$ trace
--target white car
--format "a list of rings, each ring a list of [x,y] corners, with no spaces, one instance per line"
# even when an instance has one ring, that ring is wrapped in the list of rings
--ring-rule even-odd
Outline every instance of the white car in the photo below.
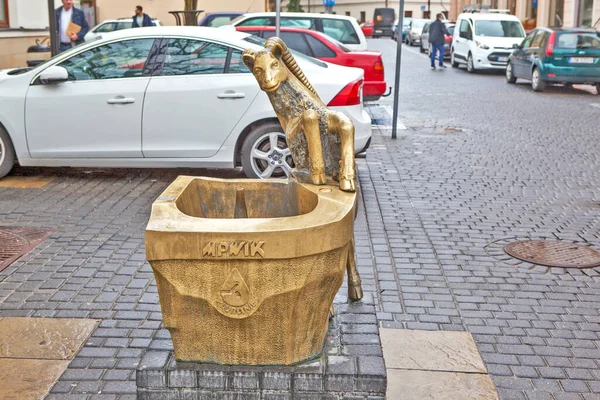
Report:
[[[489,13],[464,13],[459,15],[454,31],[451,52],[451,63],[453,67],[457,67],[461,64],[466,64],[467,71],[473,73],[480,69],[505,69],[509,58],[513,50],[513,45],[520,44],[525,36],[525,32],[519,19],[513,15]]]
[[[247,48],[262,49],[261,40],[242,32],[200,27],[158,27],[150,29],[132,29],[105,34],[99,39],[79,45],[32,69],[24,68],[0,72],[0,177],[6,175],[16,161],[23,166],[120,167],[200,167],[231,168],[241,165],[248,177],[289,176],[291,157],[280,125],[266,95],[241,60],[242,51]],[[360,152],[369,145],[371,134],[371,121],[362,104],[363,70],[338,66],[295,53],[298,63],[325,103],[349,116],[355,125],[355,151]]]
[[[89,41],[94,39],[103,34],[120,30],[128,29],[132,29],[133,22],[132,18],[122,18],[124,19],[108,20],[104,21],[91,29],[88,32],[84,37],[84,41]],[[162,25],[158,19],[152,19],[153,23],[157,26],[161,26]]]
[[[413,46],[420,45],[421,41],[421,36],[423,29],[427,23],[432,22],[432,20],[424,19],[412,19],[407,27],[407,31],[405,37],[405,41],[407,45]]]
[[[305,13],[281,12],[281,26],[308,29],[319,31],[324,33],[342,43],[352,50],[367,50],[367,41],[355,17],[331,14]],[[230,24],[222,26],[221,28],[241,26],[275,26],[275,12],[259,12],[257,13],[247,13],[236,18]]]

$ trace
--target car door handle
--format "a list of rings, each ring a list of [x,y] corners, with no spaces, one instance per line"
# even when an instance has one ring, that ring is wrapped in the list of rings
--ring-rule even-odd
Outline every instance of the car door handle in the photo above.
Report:
[[[218,94],[217,97],[220,99],[238,99],[245,98],[245,93],[240,93],[232,91],[226,91],[226,92]]]
[[[135,99],[133,98],[127,98],[123,96],[118,96],[114,98],[107,100],[107,103],[110,104],[131,104],[135,102]]]

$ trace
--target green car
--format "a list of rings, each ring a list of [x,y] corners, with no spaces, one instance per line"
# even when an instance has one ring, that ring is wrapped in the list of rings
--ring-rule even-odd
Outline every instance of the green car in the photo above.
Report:
[[[596,31],[576,28],[571,29],[557,28],[539,28],[530,32],[520,45],[515,45],[506,68],[506,78],[508,83],[515,83],[518,78],[531,80],[533,90],[537,92],[543,91],[547,84],[560,83],[569,84],[588,84],[595,85],[598,93],[600,94],[600,32]]]

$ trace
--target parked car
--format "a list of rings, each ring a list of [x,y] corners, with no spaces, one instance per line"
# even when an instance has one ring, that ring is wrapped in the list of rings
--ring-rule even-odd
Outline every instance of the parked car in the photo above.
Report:
[[[303,13],[281,12],[281,26],[291,27],[315,30],[322,32],[346,45],[349,48],[353,50],[367,50],[367,44],[365,36],[360,28],[356,19],[354,17],[331,14]],[[231,22],[231,26],[235,27],[240,26],[275,26],[275,13],[271,12],[264,12],[260,13],[247,13],[237,18]]]
[[[411,17],[404,17],[403,19],[403,23],[401,33],[401,40],[404,42],[406,38],[406,33],[412,19]],[[397,22],[396,20],[394,28],[393,26],[394,33],[392,39],[397,41],[400,36],[400,30],[399,32],[397,28],[398,20]]]
[[[381,36],[387,36],[392,37],[392,26],[395,19],[395,10],[392,8],[375,8],[373,18],[373,38],[377,38]]]
[[[444,24],[451,35],[445,35],[444,52],[444,58],[449,58],[452,41],[452,36],[454,31],[455,25],[449,22],[445,21]],[[431,50],[429,40],[429,30],[432,22],[425,25],[422,31],[421,37],[420,50],[421,53],[430,52]]]
[[[459,15],[454,33],[451,51],[451,63],[453,67],[457,67],[461,64],[466,64],[468,72],[473,73],[480,69],[505,69],[509,57],[513,49],[513,45],[520,44],[525,36],[523,26],[517,17],[505,14],[481,13],[464,13]]]
[[[380,52],[372,51],[352,51],[341,43],[320,32],[304,29],[281,27],[280,36],[288,47],[309,56],[328,62],[348,67],[361,68],[364,72],[363,99],[369,101],[373,101],[378,99],[385,93],[387,86],[385,82],[383,60]],[[275,35],[275,27],[236,27],[237,30],[267,39]]]
[[[84,41],[89,41],[94,39],[102,34],[110,32],[122,30],[127,29],[131,29],[133,24],[132,18],[120,18],[122,19],[110,20],[106,20],[92,28],[88,32],[84,37]],[[152,19],[156,27],[157,26],[162,26],[161,22],[157,19]]]
[[[365,37],[371,37],[373,33],[373,22],[371,21],[365,21],[359,25]]]
[[[205,15],[203,19],[200,21],[199,26],[215,27],[219,27],[223,25],[229,24],[232,20],[238,17],[244,13],[238,12],[212,12],[214,13],[209,13]]]
[[[272,153],[289,156],[283,132],[266,94],[260,90],[255,78],[242,62],[242,50],[249,48],[260,51],[265,40],[244,33],[213,28],[177,26],[133,29],[104,34],[100,39],[82,44],[60,54],[38,67],[1,71],[0,77],[0,176],[6,175],[16,161],[23,166],[148,167],[203,167],[230,168],[240,165],[248,177],[287,176],[290,170],[291,157],[279,164],[270,164]],[[325,103],[349,116],[355,125],[355,149],[358,153],[367,147],[371,134],[371,119],[363,108],[361,92],[364,74],[362,70],[330,64],[293,52],[300,66]]]
[[[574,83],[595,85],[599,95],[600,93],[600,32],[592,30],[555,28],[538,28],[529,33],[520,45],[515,45],[515,49],[510,56],[506,68],[506,78],[508,83],[515,83],[518,78],[531,80],[533,90],[537,92],[543,91],[547,84],[560,83],[572,84]]]
[[[432,22],[431,20],[423,19],[412,19],[409,23],[405,37],[405,43],[411,46],[415,46],[420,44],[420,38],[423,28],[428,22]]]

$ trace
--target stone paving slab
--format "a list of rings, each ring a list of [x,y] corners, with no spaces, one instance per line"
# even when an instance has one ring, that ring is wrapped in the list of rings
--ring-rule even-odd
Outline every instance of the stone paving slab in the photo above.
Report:
[[[68,366],[69,361],[44,360],[36,359],[16,359],[0,358],[0,397],[4,400],[39,400],[43,399],[58,378]]]
[[[465,332],[402,330],[381,328],[380,333],[387,369],[396,369],[482,373],[486,375],[487,371],[480,354],[470,333]]]
[[[25,188],[42,188],[50,183],[55,179],[51,176],[10,176],[10,175],[0,179],[0,187]]]
[[[432,400],[498,400],[499,398],[492,381],[488,375],[463,373],[429,371],[401,370],[394,369],[388,371],[388,392],[387,399],[392,400],[421,400],[425,399]]]

